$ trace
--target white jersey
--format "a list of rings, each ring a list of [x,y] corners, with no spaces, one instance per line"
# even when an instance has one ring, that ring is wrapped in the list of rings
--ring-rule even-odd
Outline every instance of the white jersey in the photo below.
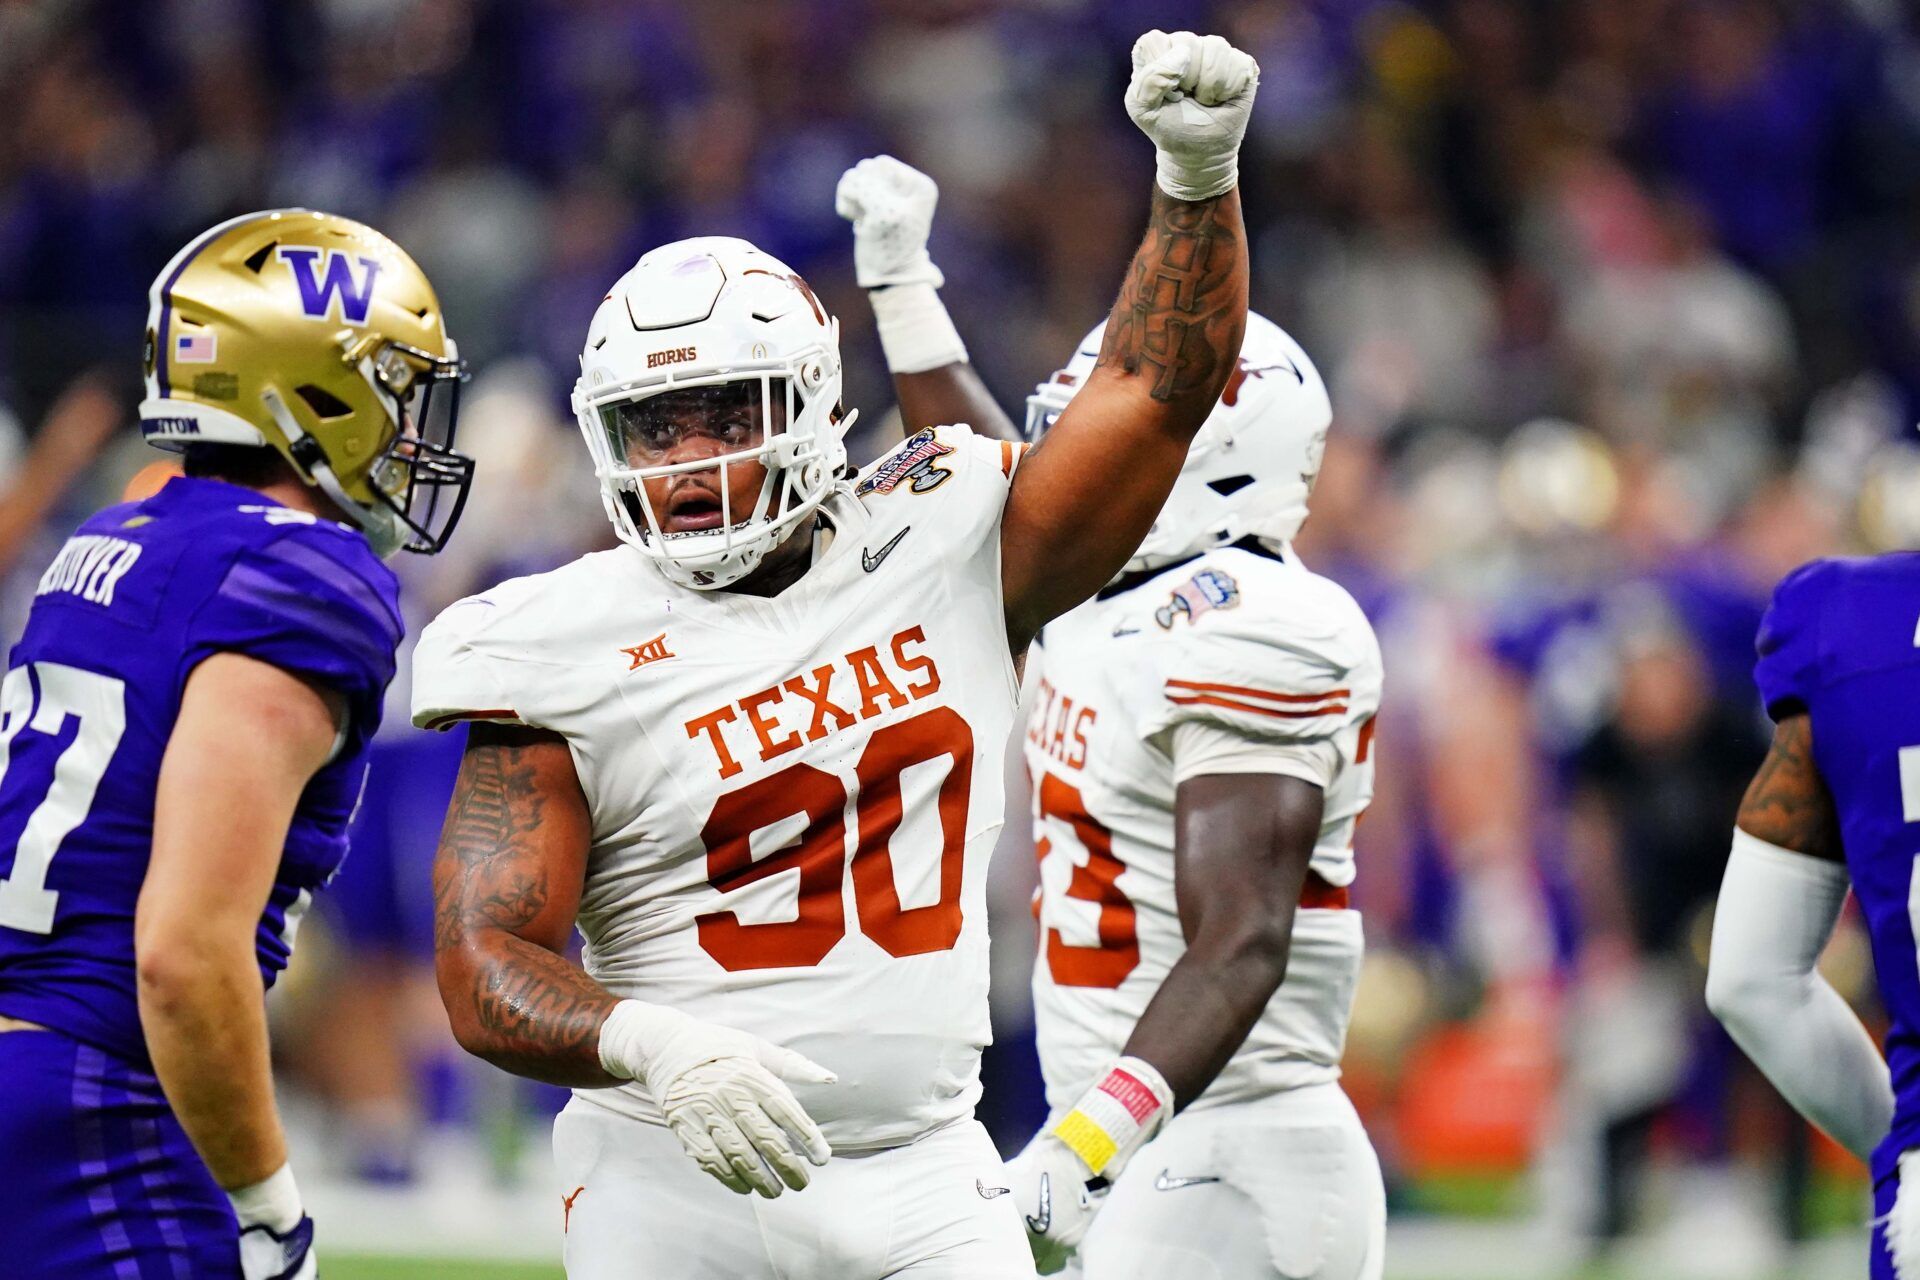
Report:
[[[548,729],[566,738],[592,815],[592,843],[579,919],[587,973],[611,991],[754,1033],[836,1071],[838,1083],[794,1089],[837,1151],[899,1145],[971,1112],[979,1094],[979,1054],[989,1039],[986,865],[1005,814],[1001,748],[1011,735],[1018,687],[1007,643],[1000,571],[1000,518],[1020,451],[953,426],[919,433],[833,494],[822,509],[834,537],[805,576],[775,598],[679,589],[629,547],[591,554],[551,573],[513,580],[452,606],[423,633],[415,661],[414,722],[426,726],[479,717]],[[578,1096],[643,1120],[661,1120],[645,1090],[633,1085]]]
[[[1383,680],[1378,646],[1367,619],[1343,588],[1287,559],[1229,546],[1084,604],[1046,627],[1038,656],[1025,752],[1034,789],[1040,945],[1034,980],[1038,1045],[1051,1106],[1067,1107],[1112,1063],[1185,946],[1175,899],[1174,814],[1179,744],[1241,742],[1266,753],[1258,770],[1296,773],[1324,785],[1324,818],[1293,934],[1287,977],[1234,1058],[1193,1106],[1219,1105],[1337,1079],[1363,946],[1360,915],[1343,907],[1354,874],[1353,829],[1372,796],[1371,735]]]

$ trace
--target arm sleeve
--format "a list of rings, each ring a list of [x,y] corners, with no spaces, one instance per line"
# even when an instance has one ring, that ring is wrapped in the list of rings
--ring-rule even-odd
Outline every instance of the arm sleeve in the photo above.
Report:
[[[378,724],[382,698],[393,675],[402,628],[394,579],[363,544],[327,530],[295,525],[276,541],[241,549],[194,617],[181,682],[200,661],[216,652],[239,652],[335,690],[347,698],[353,722],[367,734]]]
[[[1815,562],[1794,571],[1781,581],[1762,621],[1756,641],[1757,660],[1754,674],[1768,714],[1775,719],[1806,710],[1818,679],[1821,606],[1825,585],[1830,577],[1827,562]]]
[[[1845,866],[1769,844],[1737,829],[1714,919],[1706,995],[1709,1006],[1741,1048],[1798,1111],[1865,1162],[1890,1127],[1894,1105],[1890,1072],[1870,1036],[1845,1001],[1817,970],[1818,959],[1832,932],[1849,889]]]
[[[526,724],[483,650],[484,630],[496,606],[484,597],[473,597],[450,606],[423,631],[414,651],[411,720],[419,728],[444,730],[463,720],[484,720],[497,723]]]

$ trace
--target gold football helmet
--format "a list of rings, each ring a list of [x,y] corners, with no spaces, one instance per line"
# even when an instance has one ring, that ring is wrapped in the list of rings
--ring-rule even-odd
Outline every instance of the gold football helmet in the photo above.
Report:
[[[428,279],[408,255],[380,232],[343,217],[298,208],[249,214],[218,225],[197,238],[171,260],[151,288],[145,359],[146,397],[138,411],[146,440],[174,451],[201,442],[273,448],[357,524],[383,556],[399,548],[430,554],[443,547],[464,506],[474,463],[452,449],[459,385],[466,375]]]

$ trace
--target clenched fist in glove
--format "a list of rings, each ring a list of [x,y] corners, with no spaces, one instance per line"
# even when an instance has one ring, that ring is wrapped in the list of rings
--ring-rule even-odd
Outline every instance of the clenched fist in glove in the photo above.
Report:
[[[740,1030],[710,1024],[663,1006],[625,999],[616,1006],[601,1028],[598,1050],[602,1066],[610,1075],[639,1082],[649,1091],[688,1154],[706,1171],[734,1191],[776,1198],[784,1185],[798,1191],[809,1183],[807,1164],[824,1165],[832,1152],[823,1135],[786,1083],[828,1084],[838,1077],[805,1057]]]
[[[934,179],[891,156],[881,155],[860,161],[842,175],[836,190],[835,211],[854,225],[856,278],[861,288],[870,289],[906,284],[926,284],[939,289],[945,279],[928,254],[927,243],[939,194]]]
[[[1129,115],[1156,145],[1158,185],[1169,195],[1188,202],[1214,198],[1232,189],[1237,183],[1237,156],[1258,84],[1258,63],[1220,37],[1154,30],[1141,36],[1132,50],[1133,74],[1124,100]]]
[[[836,190],[836,211],[853,224],[857,283],[869,290],[877,327],[890,371],[897,374],[921,372],[967,361],[967,350],[937,294],[945,279],[928,254],[927,245],[939,191],[932,178],[895,158],[883,155],[862,160],[844,173]]]

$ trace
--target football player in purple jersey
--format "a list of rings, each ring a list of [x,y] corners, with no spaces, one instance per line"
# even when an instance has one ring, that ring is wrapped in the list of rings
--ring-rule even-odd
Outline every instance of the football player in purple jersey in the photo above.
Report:
[[[142,431],[152,444],[180,453],[184,472],[146,499],[108,508],[81,525],[46,570],[0,688],[0,1183],[0,1230],[6,1275],[74,1280],[259,1280],[313,1276],[312,1228],[291,1174],[272,1089],[262,992],[286,964],[300,915],[339,865],[402,629],[395,578],[381,558],[395,550],[438,551],[459,516],[473,464],[451,448],[460,363],[430,283],[403,250],[370,228],[334,215],[286,209],[242,217],[212,228],[174,256],[151,289]]]
[[[1775,728],[1771,748],[1741,804],[1714,925],[1706,999],[1734,1038],[1792,1105],[1871,1167],[1876,1201],[1871,1273],[1875,1280],[1920,1276],[1920,1058],[1920,860],[1920,595],[1920,554],[1902,553],[1866,559],[1816,561],[1783,579],[1759,632],[1756,677]],[[1851,1009],[1816,968],[1851,886],[1868,928],[1879,987],[1891,1020],[1884,1059]]]

